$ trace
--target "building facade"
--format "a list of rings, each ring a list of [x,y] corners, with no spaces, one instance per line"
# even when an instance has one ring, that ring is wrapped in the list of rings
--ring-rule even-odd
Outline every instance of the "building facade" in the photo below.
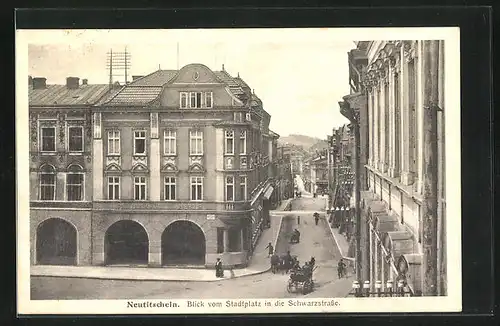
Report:
[[[353,108],[359,115],[361,145],[367,144],[368,156],[361,154],[360,160],[367,158],[361,181],[361,209],[370,229],[361,230],[365,254],[362,258],[364,279],[369,280],[373,286],[378,279],[384,288],[387,280],[401,280],[407,290],[414,295],[446,295],[446,265],[445,224],[446,208],[445,193],[444,116],[445,112],[444,93],[444,41],[374,41],[370,42],[358,42],[357,48],[349,53],[349,64],[351,79],[351,94],[347,95],[341,105]]]
[[[87,225],[74,225],[78,246],[76,264],[108,265],[125,264],[156,266],[213,266],[217,258],[221,258],[225,266],[245,266],[263,229],[269,219],[269,210],[276,199],[274,180],[277,170],[276,160],[278,135],[269,130],[270,116],[263,108],[262,102],[240,77],[233,77],[223,69],[216,72],[201,64],[190,64],[178,70],[160,70],[134,80],[88,108],[86,112],[87,164],[81,168],[88,173],[83,177],[86,183],[85,200],[77,203],[87,217],[79,219]],[[36,187],[39,181],[33,176],[32,184]],[[41,263],[36,258],[32,263]]]

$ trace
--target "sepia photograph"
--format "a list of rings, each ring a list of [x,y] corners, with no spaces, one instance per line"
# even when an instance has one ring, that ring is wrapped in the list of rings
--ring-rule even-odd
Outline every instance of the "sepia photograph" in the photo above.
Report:
[[[309,28],[303,29],[91,30],[18,30],[16,51],[18,190],[18,296],[20,312],[41,314],[110,313],[224,313],[461,311],[460,164],[460,52],[458,28]]]

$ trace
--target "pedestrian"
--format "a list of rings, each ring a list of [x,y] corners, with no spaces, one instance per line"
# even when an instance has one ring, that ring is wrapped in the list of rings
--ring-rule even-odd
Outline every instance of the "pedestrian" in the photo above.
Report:
[[[217,258],[217,260],[215,266],[216,273],[216,277],[220,277],[219,278],[223,277],[223,275],[222,262],[220,258]]]
[[[319,219],[319,214],[317,213],[315,213],[315,224],[318,225]]]
[[[343,260],[344,259],[340,259],[340,262],[339,260],[337,269],[338,275],[338,279],[343,278],[344,274],[345,276],[345,271],[346,265]]]
[[[268,249],[268,258],[272,256],[274,252],[274,249],[271,242],[269,242],[268,246],[264,249]]]
[[[297,216],[297,224],[300,225],[300,216]]]

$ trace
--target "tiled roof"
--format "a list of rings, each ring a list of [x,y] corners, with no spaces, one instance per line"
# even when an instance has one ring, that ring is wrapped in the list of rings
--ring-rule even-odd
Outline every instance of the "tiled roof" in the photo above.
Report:
[[[134,86],[162,86],[172,79],[176,75],[178,71],[176,70],[158,70],[146,76],[140,78],[130,83],[129,85]]]
[[[29,88],[29,106],[51,106],[58,105],[56,106],[73,105],[92,105],[98,102],[109,90],[109,85],[81,85],[76,89],[68,89],[66,85],[47,85],[46,88],[38,89]]]
[[[236,78],[232,77],[230,74],[225,71],[217,71],[213,72],[215,73],[219,80],[227,85],[232,93],[236,96],[238,97],[244,94],[245,93],[243,89],[240,85],[236,80]]]
[[[134,105],[145,105],[149,103],[159,96],[162,90],[162,86],[169,82],[177,74],[178,70],[158,70],[146,76],[137,79],[124,87],[114,96],[108,101],[103,101],[108,105],[123,105],[127,104]],[[239,77],[233,77],[225,71],[214,71],[214,73],[221,82],[227,85],[230,91],[238,98],[245,93],[242,87],[246,87],[249,89],[248,85]],[[261,100],[255,96],[255,105],[262,105]]]
[[[125,105],[129,104],[136,105],[145,105],[149,103],[155,99],[159,96],[162,90],[162,86],[137,86],[127,85],[117,94],[105,103],[108,105]]]

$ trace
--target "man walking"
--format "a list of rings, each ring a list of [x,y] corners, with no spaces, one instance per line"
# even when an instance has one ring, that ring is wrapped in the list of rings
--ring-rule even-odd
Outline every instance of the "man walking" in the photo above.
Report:
[[[274,249],[271,242],[269,242],[268,246],[264,249],[268,249],[268,258],[272,256],[274,252]]]
[[[345,275],[345,271],[346,265],[343,260],[344,259],[340,259],[340,262],[339,260],[337,270],[338,274],[338,278],[341,279]]]

